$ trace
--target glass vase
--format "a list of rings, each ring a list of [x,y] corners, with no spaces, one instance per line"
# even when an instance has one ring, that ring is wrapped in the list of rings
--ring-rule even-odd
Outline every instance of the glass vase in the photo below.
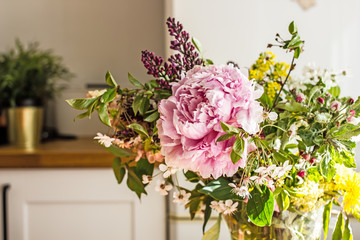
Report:
[[[295,240],[320,240],[322,235],[322,218],[323,208],[319,208],[309,212],[304,213],[286,210],[281,212],[274,212],[271,225],[269,226],[261,227],[257,226],[250,222],[246,213],[246,204],[242,205],[241,210],[231,215],[224,215],[224,219],[230,231],[231,240],[286,240],[290,239]]]

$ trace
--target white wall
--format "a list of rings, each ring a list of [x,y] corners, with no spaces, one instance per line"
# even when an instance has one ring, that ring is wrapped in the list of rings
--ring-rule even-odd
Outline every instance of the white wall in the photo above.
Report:
[[[0,51],[8,49],[14,45],[15,38],[19,37],[23,42],[34,41],[39,41],[42,48],[53,48],[56,54],[63,56],[66,64],[76,75],[72,82],[69,90],[64,92],[63,97],[58,99],[56,105],[58,114],[56,121],[60,131],[67,134],[92,135],[101,129],[101,124],[97,124],[98,120],[94,115],[94,121],[82,120],[78,121],[74,124],[72,120],[79,111],[70,111],[68,106],[62,101],[67,98],[79,98],[86,93],[85,84],[90,83],[104,83],[105,72],[109,69],[122,87],[131,87],[126,78],[129,71],[140,80],[145,80],[149,79],[141,62],[141,50],[149,49],[160,55],[164,55],[164,32],[165,22],[163,6],[163,0],[26,0],[0,0]]]
[[[256,59],[259,53],[265,50],[268,43],[274,43],[275,34],[279,33],[286,38],[288,24],[293,20],[297,23],[301,37],[305,40],[305,51],[298,62],[298,70],[308,62],[314,62],[323,67],[340,69],[351,68],[353,75],[352,81],[341,84],[346,95],[358,96],[360,84],[356,81],[360,76],[360,69],[358,65],[358,57],[360,53],[360,17],[358,13],[360,9],[360,2],[356,0],[347,0],[343,1],[333,0],[316,0],[316,5],[305,12],[295,1],[288,0],[171,0],[167,3],[171,6],[168,14],[172,15],[183,23],[185,29],[202,42],[206,57],[213,59],[217,63],[225,63],[229,60],[234,60],[242,66],[250,66]],[[282,54],[282,49],[271,49],[279,56],[279,60],[290,62],[291,54]]]

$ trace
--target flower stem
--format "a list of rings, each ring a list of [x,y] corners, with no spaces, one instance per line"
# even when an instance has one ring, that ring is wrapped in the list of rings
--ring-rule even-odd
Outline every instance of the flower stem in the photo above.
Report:
[[[269,112],[270,112],[274,109],[276,105],[280,95],[285,85],[289,78],[290,74],[294,68],[295,65],[294,64],[295,56],[293,56],[291,63],[290,68],[285,80],[281,86],[280,90],[279,90],[278,94],[277,94],[272,107]]]

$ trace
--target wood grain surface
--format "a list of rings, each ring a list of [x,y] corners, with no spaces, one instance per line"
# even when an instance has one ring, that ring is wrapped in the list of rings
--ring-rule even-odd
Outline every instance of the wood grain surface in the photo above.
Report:
[[[40,145],[39,148],[33,151],[28,151],[17,148],[14,146],[0,146],[0,168],[111,168],[114,156],[108,152],[96,142],[90,138],[83,138],[75,140],[62,140],[47,142]]]

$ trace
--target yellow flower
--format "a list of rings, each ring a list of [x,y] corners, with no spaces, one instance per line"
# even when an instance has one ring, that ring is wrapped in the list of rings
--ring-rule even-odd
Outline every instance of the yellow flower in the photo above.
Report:
[[[335,166],[336,170],[336,174],[334,180],[337,186],[337,189],[335,190],[341,190],[341,191],[345,190],[346,186],[346,182],[349,176],[353,175],[354,173],[355,172],[351,169],[339,164],[336,164]]]
[[[344,192],[343,207],[345,212],[350,213],[354,211],[359,212],[360,210],[360,177],[359,173],[353,172],[354,173],[348,175],[344,182],[346,187],[345,186]]]
[[[275,63],[274,68],[272,74],[272,78],[276,80],[281,79],[285,79],[288,73],[288,69],[291,67],[289,65],[283,62],[277,62],[279,63]]]
[[[266,94],[267,94],[271,101],[273,101],[276,95],[277,91],[279,91],[281,87],[281,85],[279,83],[275,82],[268,82],[267,85],[266,90]]]
[[[310,180],[306,180],[302,186],[301,188],[295,189],[296,191],[301,193],[305,195],[302,197],[293,197],[291,200],[292,204],[300,210],[304,212],[308,212],[313,210],[320,206],[324,202],[319,199],[323,196],[324,192],[324,190],[320,187],[319,183],[315,183],[315,182]]]

